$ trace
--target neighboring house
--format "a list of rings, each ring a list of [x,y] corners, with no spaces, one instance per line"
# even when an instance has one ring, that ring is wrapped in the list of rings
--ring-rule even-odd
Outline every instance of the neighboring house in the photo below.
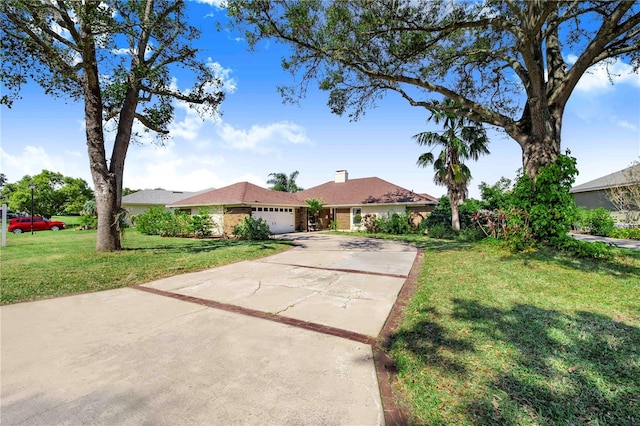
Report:
[[[572,194],[577,206],[582,206],[588,209],[604,208],[610,211],[618,211],[618,209],[610,200],[607,192],[614,188],[617,188],[640,184],[640,163],[630,167],[585,183],[580,185],[574,186],[570,191]]]
[[[229,186],[209,191],[168,204],[167,207],[181,210],[190,209],[193,215],[202,209],[207,209],[212,216],[218,236],[231,234],[235,226],[247,216],[266,219],[271,231],[276,234],[292,232],[305,229],[302,224],[306,221],[306,209],[295,194],[266,189],[247,182],[240,182]]]
[[[272,232],[277,234],[298,231],[305,231],[309,229],[306,199],[313,198],[322,198],[325,208],[320,215],[319,229],[327,229],[332,220],[337,222],[338,228],[343,230],[358,229],[360,225],[355,219],[361,218],[368,214],[383,215],[395,213],[404,213],[407,209],[415,213],[414,218],[416,224],[431,211],[438,202],[433,197],[417,194],[378,178],[348,179],[347,171],[337,171],[335,180],[297,193],[289,193],[269,190],[246,182],[237,183],[226,187],[204,192],[166,205],[173,209],[190,209],[193,215],[202,209],[208,209],[211,213],[219,235],[230,235],[235,225],[247,216],[262,218],[267,221]]]
[[[347,170],[340,170],[336,172],[334,181],[330,181],[315,187],[296,193],[302,200],[310,198],[322,198],[326,207],[320,215],[320,227],[326,229],[333,220],[337,223],[338,229],[349,230],[360,229],[361,225],[358,220],[368,214],[380,217],[395,213],[403,213],[407,210],[411,211],[416,225],[429,214],[437,203],[436,198],[423,194],[418,194],[376,177],[349,179]]]
[[[133,216],[144,213],[150,208],[156,206],[164,207],[169,204],[179,200],[193,196],[205,191],[209,191],[209,189],[203,191],[195,192],[172,191],[161,189],[145,189],[122,197],[122,208],[126,209]]]

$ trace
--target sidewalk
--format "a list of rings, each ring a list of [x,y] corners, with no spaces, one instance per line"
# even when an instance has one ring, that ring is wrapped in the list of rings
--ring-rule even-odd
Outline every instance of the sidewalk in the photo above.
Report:
[[[593,242],[599,241],[614,245],[618,247],[637,250],[640,250],[640,241],[636,240],[629,240],[610,238],[606,237],[596,236],[585,234],[580,234],[570,233],[570,237],[584,241]]]

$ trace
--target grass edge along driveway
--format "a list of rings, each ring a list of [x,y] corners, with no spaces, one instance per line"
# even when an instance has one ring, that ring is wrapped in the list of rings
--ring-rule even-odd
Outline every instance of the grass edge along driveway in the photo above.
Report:
[[[391,354],[398,363],[394,386],[397,399],[409,412],[414,424],[427,425],[515,424],[522,425],[560,424],[640,425],[640,253],[624,250],[612,261],[578,260],[543,250],[524,254],[512,254],[490,241],[471,244],[412,237],[409,241],[425,250],[424,261],[416,292],[405,310],[401,324],[391,337]]]
[[[131,286],[175,275],[207,269],[243,260],[250,260],[278,253],[291,248],[291,243],[278,240],[255,242],[215,239],[166,238],[141,234],[134,229],[126,230],[123,242],[124,249],[116,252],[95,252],[96,231],[78,231],[70,229],[56,232],[48,231],[37,232],[34,236],[28,234],[7,234],[7,247],[3,247],[0,254],[2,264],[0,297],[1,305],[74,294]]]

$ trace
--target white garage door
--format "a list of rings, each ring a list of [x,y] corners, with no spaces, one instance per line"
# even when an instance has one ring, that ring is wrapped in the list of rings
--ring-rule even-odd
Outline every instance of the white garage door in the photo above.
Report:
[[[252,207],[252,217],[256,218],[262,218],[267,222],[272,233],[277,234],[288,233],[294,231],[294,209],[289,207]]]

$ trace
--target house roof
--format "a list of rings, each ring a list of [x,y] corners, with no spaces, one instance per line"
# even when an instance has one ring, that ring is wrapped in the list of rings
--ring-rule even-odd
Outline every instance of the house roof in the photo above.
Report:
[[[350,179],[345,182],[340,182],[330,181],[315,187],[296,193],[300,200],[311,198],[322,198],[326,206],[345,206],[375,204],[391,204],[395,203],[410,204],[435,204],[438,202],[434,198],[425,194],[418,194],[414,192],[398,186],[376,177],[368,178]]]
[[[572,193],[577,193],[595,191],[616,187],[636,184],[640,184],[640,164],[636,164],[627,168],[579,185],[573,187],[570,191]]]
[[[145,189],[122,197],[122,205],[161,205],[163,206],[185,198],[191,197],[202,192],[202,191],[195,192],[177,191],[173,191],[161,189]],[[203,191],[209,191],[212,189],[207,189]]]
[[[247,182],[241,182],[221,188],[212,190],[187,198],[176,201],[167,205],[171,207],[201,206],[218,205],[266,204],[277,205],[304,206],[306,204],[298,198],[296,194],[284,192],[269,190]]]

